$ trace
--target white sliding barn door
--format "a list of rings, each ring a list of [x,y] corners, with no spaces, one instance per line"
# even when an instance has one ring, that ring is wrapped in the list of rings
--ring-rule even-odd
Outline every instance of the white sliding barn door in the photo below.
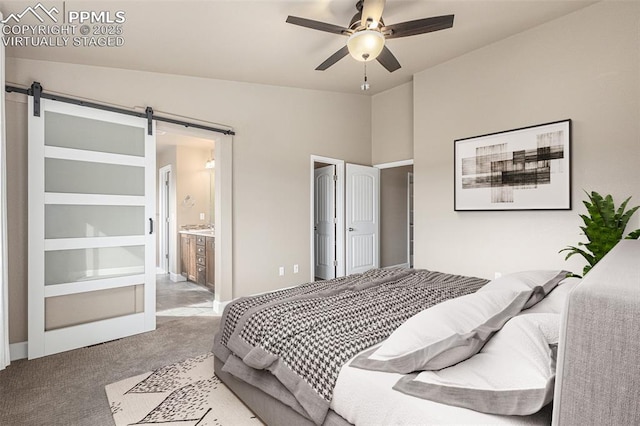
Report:
[[[314,208],[314,237],[315,277],[323,279],[331,279],[336,277],[336,193],[335,166],[331,165],[320,168],[314,170],[315,179],[314,184],[315,199]]]
[[[347,274],[360,273],[379,266],[379,169],[360,165],[346,164],[346,270]]]
[[[28,355],[30,359],[111,340],[155,329],[155,239],[152,220],[155,216],[155,136],[147,135],[147,123],[145,119],[45,99],[41,99],[40,116],[33,116],[33,98],[29,97],[29,253],[28,304],[29,316]]]

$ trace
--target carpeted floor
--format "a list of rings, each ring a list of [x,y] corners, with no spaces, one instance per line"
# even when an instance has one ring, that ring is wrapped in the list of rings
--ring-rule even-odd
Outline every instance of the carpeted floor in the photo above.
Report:
[[[157,330],[148,333],[29,361],[25,360],[15,361],[6,369],[0,372],[0,425],[25,426],[57,425],[72,426],[110,426],[114,423],[104,388],[108,384],[146,372],[211,351],[214,335],[219,326],[220,317],[204,316],[188,317],[158,317]]]

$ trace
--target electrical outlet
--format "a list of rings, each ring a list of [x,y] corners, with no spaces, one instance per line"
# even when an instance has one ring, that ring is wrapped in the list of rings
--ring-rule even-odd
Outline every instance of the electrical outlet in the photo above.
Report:
[[[205,213],[200,213],[199,217],[201,221],[202,220],[205,220]]]
[[[285,270],[284,266],[280,266],[279,269],[279,276],[284,276],[285,274]]]
[[[294,264],[293,267],[293,273],[295,274],[299,273],[299,266],[298,264]]]

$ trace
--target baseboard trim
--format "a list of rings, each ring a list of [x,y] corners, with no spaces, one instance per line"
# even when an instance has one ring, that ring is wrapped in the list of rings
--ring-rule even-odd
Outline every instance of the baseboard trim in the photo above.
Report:
[[[222,315],[224,308],[233,300],[222,302],[214,299],[213,304],[213,311],[218,315]]]
[[[26,359],[28,356],[28,344],[25,340],[25,342],[21,342],[10,344],[10,361],[14,361],[22,359]]]
[[[234,301],[239,298],[234,298],[234,299],[222,302],[217,300],[213,300],[213,309],[214,313],[222,315],[224,308],[230,303]],[[286,287],[252,294],[246,297],[252,297],[270,293],[274,291],[279,291],[288,289],[298,286],[296,285]],[[408,264],[407,265],[408,268]]]
[[[185,277],[180,274],[172,273],[173,272],[169,273],[170,279],[173,282],[178,282],[187,281],[186,277]]]

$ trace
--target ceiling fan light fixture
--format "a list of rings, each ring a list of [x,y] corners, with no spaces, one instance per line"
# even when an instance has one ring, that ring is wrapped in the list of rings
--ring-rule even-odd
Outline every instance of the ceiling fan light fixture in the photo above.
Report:
[[[362,62],[367,62],[376,59],[384,47],[385,41],[384,35],[380,31],[368,29],[356,32],[350,36],[347,42],[347,45],[350,55],[355,59]]]

